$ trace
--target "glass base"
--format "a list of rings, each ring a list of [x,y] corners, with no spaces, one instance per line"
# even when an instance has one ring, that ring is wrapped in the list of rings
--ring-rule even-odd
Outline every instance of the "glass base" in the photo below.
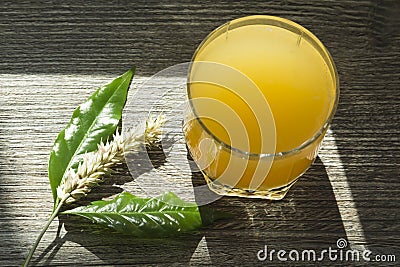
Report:
[[[229,196],[243,197],[248,198],[254,198],[274,200],[279,200],[283,199],[289,190],[294,184],[297,180],[297,178],[289,184],[285,186],[268,190],[249,190],[229,187],[229,186],[222,184],[216,181],[211,180],[207,175],[203,174],[208,186],[210,190],[220,195]]]

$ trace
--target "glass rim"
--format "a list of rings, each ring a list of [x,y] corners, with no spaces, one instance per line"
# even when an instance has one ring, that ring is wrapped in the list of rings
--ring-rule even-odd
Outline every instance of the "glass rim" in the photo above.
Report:
[[[339,79],[337,70],[332,57],[329,52],[319,39],[312,33],[304,27],[290,20],[276,16],[264,15],[253,15],[235,19],[227,22],[218,27],[208,34],[199,45],[193,54],[187,77],[187,94],[190,104],[191,110],[194,114],[196,120],[206,132],[208,134],[221,146],[226,149],[248,158],[269,158],[282,157],[297,153],[314,143],[327,129],[332,121],[337,109],[340,91],[339,86]],[[298,146],[286,151],[271,153],[254,153],[233,147],[223,141],[211,132],[199,117],[191,100],[189,87],[190,81],[190,75],[194,60],[201,48],[209,42],[211,42],[213,37],[221,36],[219,35],[213,36],[225,28],[227,28],[226,31],[244,26],[253,25],[259,25],[257,24],[275,26],[281,28],[300,34],[302,38],[306,37],[310,38],[307,41],[316,48],[318,53],[322,56],[330,72],[334,86],[335,96],[332,108],[324,123],[314,135]]]

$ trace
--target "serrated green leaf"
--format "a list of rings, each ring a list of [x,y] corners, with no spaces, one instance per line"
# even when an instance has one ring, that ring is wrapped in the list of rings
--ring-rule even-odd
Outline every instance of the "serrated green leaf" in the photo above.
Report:
[[[108,84],[99,88],[86,101],[76,108],[69,123],[59,134],[54,144],[50,155],[48,171],[50,183],[55,203],[57,200],[57,188],[66,172],[71,168],[76,169],[84,153],[96,150],[98,144],[106,139],[115,132],[122,115],[122,111],[126,101],[128,91],[135,69],[133,68]]]
[[[96,201],[87,206],[82,206],[62,213],[78,215],[89,219],[93,222],[113,229],[120,233],[129,234],[140,237],[159,237],[172,236],[181,233],[192,231],[197,229],[203,225],[198,206],[193,203],[186,202],[181,199],[171,192],[166,193],[159,197],[151,198],[141,198],[133,195],[127,192],[122,192],[112,200],[108,201]],[[209,217],[214,218],[212,215],[212,210],[208,210]]]

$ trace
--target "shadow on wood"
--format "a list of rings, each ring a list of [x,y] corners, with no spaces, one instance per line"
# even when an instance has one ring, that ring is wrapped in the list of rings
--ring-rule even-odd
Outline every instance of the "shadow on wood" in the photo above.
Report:
[[[280,201],[274,201],[229,197],[223,197],[208,205],[218,210],[233,214],[233,219],[217,222],[203,231],[206,241],[212,264],[217,265],[248,266],[246,265],[267,264],[257,260],[257,252],[266,246],[277,251],[281,249],[288,251],[295,249],[299,251],[306,249],[314,249],[317,253],[330,246],[335,250],[337,238],[346,238],[346,236],[341,218],[330,182],[321,160],[318,157],[312,166],[291,189],[284,199]],[[193,169],[193,186],[204,185],[204,177],[198,169]],[[279,263],[275,255],[274,264]]]
[[[62,237],[57,236],[54,240],[33,263],[40,263],[44,265],[54,264],[58,263],[53,261],[61,247],[67,242],[72,242],[80,245],[98,257],[105,265],[124,264],[131,265],[148,264],[156,259],[167,264],[172,264],[178,261],[182,264],[189,263],[192,255],[202,237],[199,233],[196,233],[173,238],[161,238],[143,239],[121,234],[91,223],[85,219],[75,216],[59,215],[60,228],[62,224],[68,232]],[[64,259],[65,260],[66,255],[63,255]]]

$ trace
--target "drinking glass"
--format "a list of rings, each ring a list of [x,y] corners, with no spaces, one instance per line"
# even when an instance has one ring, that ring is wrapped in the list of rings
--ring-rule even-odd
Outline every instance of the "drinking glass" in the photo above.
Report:
[[[323,138],[333,118],[338,103],[339,91],[339,80],[333,60],[325,47],[310,31],[290,20],[272,16],[257,15],[236,19],[225,24],[211,32],[199,46],[193,56],[187,80],[187,104],[184,112],[183,131],[188,149],[193,159],[201,170],[210,189],[221,195],[260,198],[276,200],[282,199],[289,189],[314,161]]]

